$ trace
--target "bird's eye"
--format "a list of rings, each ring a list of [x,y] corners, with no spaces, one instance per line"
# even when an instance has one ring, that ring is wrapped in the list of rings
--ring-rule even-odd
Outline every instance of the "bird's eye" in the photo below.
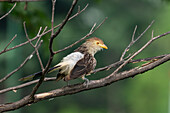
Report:
[[[100,42],[96,42],[97,46],[99,43]]]

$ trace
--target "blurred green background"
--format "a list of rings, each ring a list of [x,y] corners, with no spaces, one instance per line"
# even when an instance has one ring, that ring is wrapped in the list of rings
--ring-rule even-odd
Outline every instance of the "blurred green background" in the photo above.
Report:
[[[148,25],[149,25],[153,19],[155,22],[151,28],[147,32],[131,49],[130,53],[131,53],[137,50],[150,39],[152,30],[154,30],[154,36],[170,31],[170,0],[113,0],[80,0],[77,4],[81,6],[81,10],[88,2],[90,6],[81,14],[69,22],[68,23],[60,34],[55,40],[54,45],[54,49],[57,50],[61,49],[79,39],[87,34],[92,26],[96,21],[98,24],[106,17],[108,17],[107,21],[92,35],[101,38],[109,48],[95,55],[98,61],[97,68],[110,64],[119,60],[121,54],[130,41],[136,24],[138,27],[135,38],[136,37],[141,34]],[[117,82],[106,87],[96,89],[82,92],[77,94],[54,98],[53,100],[45,100],[11,112],[12,113],[48,113],[46,112],[55,113],[131,113],[170,113],[170,78],[169,63],[166,63],[146,73],[138,75],[138,76]],[[24,10],[25,3],[18,3],[16,7],[10,15],[0,21],[0,49],[1,51],[14,35],[17,34],[17,38],[12,43],[10,47],[14,46],[26,40],[23,28],[23,22],[26,21],[27,30],[30,38],[33,38],[38,32],[40,26],[44,27],[48,25],[48,30],[51,25],[51,0],[38,2],[32,2],[28,3],[27,10]],[[33,50],[33,49],[29,44],[22,47],[4,54],[0,55],[0,78],[1,78],[19,66],[23,61]],[[41,69],[36,56],[34,56],[21,70],[16,73],[5,82],[0,85],[0,89],[21,84],[18,80],[20,78],[38,71]],[[169,49],[170,35],[169,35],[154,42],[135,58],[144,58],[169,53]],[[55,14],[55,25],[59,24],[64,18],[71,5],[72,0],[57,0]],[[33,85],[17,91],[17,93],[11,92],[0,95],[0,103],[16,101],[29,93],[34,85]],[[48,34],[42,37],[44,42],[40,49],[40,54],[44,65],[46,64],[49,56],[48,45],[50,34]],[[58,82],[51,82],[43,83],[38,92],[49,91],[66,85],[66,83],[62,81]],[[63,57],[74,50],[79,44],[72,48],[56,55],[53,61],[52,65],[54,65],[60,61]],[[14,3],[2,2],[0,4],[0,17],[10,10]],[[114,70],[100,72],[88,77],[90,80],[99,79],[108,75]],[[138,64],[130,64],[125,67],[126,70],[134,67]],[[82,79],[71,81],[71,84],[82,82]],[[48,76],[56,76],[56,73],[53,73]],[[76,14],[77,8],[74,11]]]

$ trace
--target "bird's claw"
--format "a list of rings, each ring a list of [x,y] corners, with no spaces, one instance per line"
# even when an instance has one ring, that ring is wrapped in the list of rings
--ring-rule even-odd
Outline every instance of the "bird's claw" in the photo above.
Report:
[[[90,81],[86,78],[84,78],[85,82],[84,81],[83,85],[86,86],[87,89]]]

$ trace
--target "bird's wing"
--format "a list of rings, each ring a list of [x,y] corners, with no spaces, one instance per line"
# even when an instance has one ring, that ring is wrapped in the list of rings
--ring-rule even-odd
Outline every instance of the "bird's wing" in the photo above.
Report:
[[[70,79],[74,79],[90,73],[95,67],[96,66],[96,62],[95,58],[91,55],[90,54],[86,54],[83,58],[78,61],[70,73]]]

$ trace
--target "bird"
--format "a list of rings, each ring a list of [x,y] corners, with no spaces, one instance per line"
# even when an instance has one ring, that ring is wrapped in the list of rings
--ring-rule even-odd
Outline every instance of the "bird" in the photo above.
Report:
[[[67,82],[68,81],[79,78],[81,78],[87,83],[89,83],[89,81],[85,76],[91,75],[89,74],[95,69],[97,62],[94,56],[96,53],[104,48],[104,49],[108,49],[108,48],[101,39],[100,39],[96,37],[93,37],[86,40],[86,41],[71,53],[64,57],[63,58],[58,64],[48,70],[48,73],[50,73],[54,71],[58,70],[58,75],[57,73],[56,81],[58,81],[62,79]],[[35,78],[40,77],[42,74],[41,70],[40,72],[35,73],[27,76],[20,79],[18,80],[22,81],[26,81],[31,80]]]

